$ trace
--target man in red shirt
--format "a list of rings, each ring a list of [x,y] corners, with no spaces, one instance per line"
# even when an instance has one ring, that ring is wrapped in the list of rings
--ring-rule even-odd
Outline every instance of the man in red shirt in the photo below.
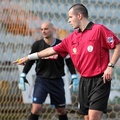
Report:
[[[84,115],[84,120],[101,120],[102,116],[102,114],[107,112],[107,106],[110,90],[111,81],[113,76],[113,69],[115,64],[119,58],[120,56],[120,41],[111,30],[100,24],[96,24],[88,20],[88,11],[86,7],[84,5],[80,4],[76,4],[71,7],[70,8],[68,13],[69,17],[68,23],[76,30],[64,39],[61,43],[56,46],[46,49],[43,51],[29,55],[26,57],[22,58],[18,61],[14,61],[14,63],[18,63],[20,65],[30,60],[38,59],[44,57],[58,53],[62,56],[64,57],[68,54],[69,54],[75,66],[81,75],[79,89],[79,110],[80,114]],[[112,56],[110,60],[109,57],[110,59],[109,51],[110,49],[114,49],[113,55]]]

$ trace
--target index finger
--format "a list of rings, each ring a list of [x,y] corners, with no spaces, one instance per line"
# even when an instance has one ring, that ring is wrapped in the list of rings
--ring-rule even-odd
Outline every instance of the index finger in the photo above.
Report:
[[[17,59],[16,61],[13,61],[12,64],[14,64],[18,63]]]
[[[22,61],[19,59],[14,61],[13,60],[12,64],[20,63]]]
[[[102,76],[103,82],[104,83],[106,83],[106,81],[104,77],[104,75]]]

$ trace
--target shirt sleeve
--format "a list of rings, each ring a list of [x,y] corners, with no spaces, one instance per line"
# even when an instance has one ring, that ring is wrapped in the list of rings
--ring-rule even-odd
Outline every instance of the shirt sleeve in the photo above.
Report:
[[[76,74],[76,70],[72,61],[70,57],[68,58],[66,58],[65,61],[68,68],[71,74],[72,76],[72,74]]]
[[[120,39],[118,39],[116,35],[110,30],[104,26],[102,26],[100,30],[101,35],[100,33],[101,37],[101,43],[102,47],[106,48],[107,49],[114,49],[116,45],[116,44],[120,43]]]
[[[67,46],[65,38],[62,42],[57,45],[53,47],[53,50],[62,56],[63,58],[67,56],[68,55],[68,51]]]

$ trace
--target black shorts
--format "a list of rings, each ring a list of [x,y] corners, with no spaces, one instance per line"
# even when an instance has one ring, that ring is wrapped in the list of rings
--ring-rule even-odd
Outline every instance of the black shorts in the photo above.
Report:
[[[106,81],[106,83],[103,83],[102,75],[97,75],[99,76],[87,78],[85,77],[81,77],[80,81],[79,90],[79,113],[83,115],[88,115],[88,110],[95,110],[102,111],[104,113],[108,112],[107,111],[108,97],[109,99],[110,89],[111,83],[110,81]]]
[[[51,105],[53,105],[57,108],[58,107],[65,107],[65,96],[64,83],[62,78],[52,79],[44,79],[42,78],[38,75],[36,78],[34,89],[33,96],[33,103],[42,104],[44,103],[48,94],[49,94],[51,102]]]

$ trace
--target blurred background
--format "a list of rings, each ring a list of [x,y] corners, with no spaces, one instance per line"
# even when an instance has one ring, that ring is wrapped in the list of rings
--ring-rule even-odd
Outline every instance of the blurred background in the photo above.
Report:
[[[33,42],[40,39],[41,37],[39,29],[43,21],[51,21],[54,25],[56,29],[55,36],[61,39],[65,38],[67,35],[73,31],[73,29],[68,23],[68,18],[67,14],[69,7],[75,3],[82,3],[88,8],[89,12],[89,19],[94,22],[105,25],[111,30],[120,38],[120,0],[0,0],[0,58],[0,120],[26,120],[30,113],[31,102],[24,102],[24,95],[18,88],[19,74],[20,76],[21,72],[18,65],[11,64],[11,62],[21,57],[28,55],[31,48]],[[111,93],[109,99],[108,114],[103,117],[104,120],[108,119],[119,120],[120,116],[120,59],[116,65],[114,71],[114,77],[112,81],[111,89]],[[67,103],[67,109],[69,120],[79,120],[83,117],[79,115],[77,99],[77,92],[75,93],[70,90],[70,97],[71,103]],[[42,120],[57,120],[54,108],[53,108],[46,103],[43,110],[40,114]],[[67,81],[71,79],[66,68],[67,77]],[[35,79],[32,76],[31,79]]]

